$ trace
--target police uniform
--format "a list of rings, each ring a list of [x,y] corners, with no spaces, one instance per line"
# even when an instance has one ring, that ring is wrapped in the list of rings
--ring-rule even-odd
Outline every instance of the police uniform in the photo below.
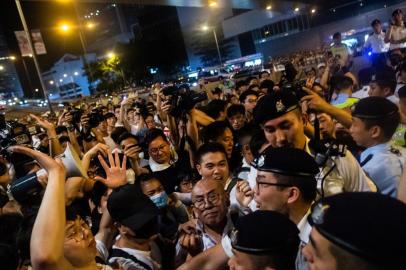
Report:
[[[377,193],[343,193],[323,199],[315,204],[309,217],[309,222],[318,233],[341,249],[370,263],[380,269],[405,269],[406,263],[406,258],[403,247],[406,242],[406,205],[396,199]],[[346,262],[337,261],[344,266]]]
[[[362,167],[377,186],[379,192],[396,198],[398,185],[403,169],[403,165],[405,161],[406,153],[402,148],[396,148],[390,141],[372,146],[363,151],[361,154],[360,162]],[[352,116],[364,120],[392,121],[389,118],[399,113],[398,107],[387,99],[380,97],[369,97],[360,101],[353,109]]]
[[[370,34],[366,41],[364,45],[365,48],[371,48],[372,57],[372,62],[374,66],[378,66],[380,64],[385,62],[386,60],[385,54],[389,51],[390,44],[385,42],[386,33],[385,32],[381,30],[382,31],[378,34],[374,32]],[[374,26],[377,24],[381,24],[381,22],[377,19],[375,19],[372,23],[371,25]]]
[[[230,235],[232,248],[246,254],[255,255],[271,256],[275,254],[286,255],[287,259],[290,254],[295,254],[299,243],[298,230],[295,224],[287,217],[283,214],[273,211],[256,211],[245,216],[239,218],[236,223],[234,231]]]
[[[376,188],[373,183],[364,172],[350,151],[345,151],[343,156],[329,156],[324,166],[320,168],[320,172],[317,177],[319,193],[328,196],[342,192],[365,191],[376,191]],[[259,125],[269,120],[277,118],[289,112],[299,108],[298,100],[292,92],[288,91],[278,91],[270,94],[260,99],[254,111],[255,120]],[[303,148],[303,149],[314,157],[315,152],[309,144],[309,138]]]
[[[258,157],[254,162],[254,167],[259,171],[264,171],[292,177],[300,177],[305,181],[311,181],[315,189],[317,186],[317,181],[315,177],[319,172],[318,166],[314,159],[306,152],[299,149],[281,147],[283,148],[269,148],[265,150],[263,154]],[[307,270],[308,268],[307,263],[302,253],[302,249],[309,241],[309,236],[311,231],[311,227],[307,220],[307,218],[310,212],[310,207],[297,225],[299,232],[300,243],[295,263],[295,270]]]

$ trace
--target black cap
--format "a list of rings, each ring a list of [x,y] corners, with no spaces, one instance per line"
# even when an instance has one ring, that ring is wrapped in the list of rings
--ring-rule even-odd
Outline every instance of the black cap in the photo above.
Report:
[[[274,211],[267,211],[259,210],[239,218],[236,223],[235,228],[231,235],[231,242],[233,248],[244,253],[259,255],[264,254],[269,254],[273,252],[285,254],[291,254],[297,252],[299,244],[299,239],[298,235],[299,231],[297,227],[289,218],[282,214]]]
[[[118,222],[134,231],[140,229],[143,225],[147,223],[158,215],[158,209],[152,201],[147,196],[143,194],[137,186],[128,184],[114,190],[110,195],[107,203],[107,207],[110,214],[113,220]]]
[[[406,242],[406,205],[399,201],[388,196],[377,193],[361,192],[363,193],[343,193],[325,198],[314,205],[308,219],[315,229],[326,238],[336,245],[352,254],[383,267],[382,269],[404,269],[406,264],[406,258],[403,247]]]
[[[381,23],[379,19],[374,19],[371,24],[371,26],[374,26],[378,24],[382,24]]]
[[[270,147],[265,150],[263,154],[258,157],[254,162],[254,166],[257,170],[262,171],[272,172],[278,174],[295,176],[308,177],[313,177],[319,173],[319,168],[313,157],[306,152],[302,150],[294,148],[287,147],[283,147],[277,148]]]
[[[352,112],[352,116],[363,119],[380,119],[390,117],[398,112],[398,107],[394,103],[383,97],[378,97],[372,96],[374,97],[369,97],[362,99],[353,107]]]
[[[406,96],[406,85],[403,86],[398,89],[398,94],[399,98],[405,98]]]
[[[277,118],[299,107],[299,103],[297,97],[290,91],[277,91],[269,94],[261,98],[258,102],[254,110],[254,119],[257,124],[261,124],[269,120]]]

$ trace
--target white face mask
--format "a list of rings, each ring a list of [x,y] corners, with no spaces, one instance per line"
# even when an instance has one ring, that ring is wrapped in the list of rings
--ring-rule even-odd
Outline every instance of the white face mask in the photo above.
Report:
[[[144,152],[140,152],[138,155],[140,159],[144,159]]]

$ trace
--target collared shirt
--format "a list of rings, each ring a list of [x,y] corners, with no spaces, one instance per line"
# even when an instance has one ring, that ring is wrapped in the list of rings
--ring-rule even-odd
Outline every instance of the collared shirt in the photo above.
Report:
[[[299,245],[298,253],[296,258],[295,267],[296,270],[306,270],[308,269],[308,265],[306,260],[302,252],[302,250],[305,245],[309,243],[309,238],[311,231],[312,228],[307,219],[307,218],[311,211],[309,207],[307,212],[303,217],[299,223],[298,222],[297,226],[299,230],[300,246]]]
[[[389,143],[382,144],[379,144],[368,148],[361,153],[361,163],[362,167],[375,183],[380,193],[391,196],[396,198],[398,186],[403,169],[403,165],[405,161],[406,153],[402,148],[395,148]]]
[[[382,30],[381,33],[377,34],[375,32],[371,35],[368,38],[365,44],[364,43],[364,47],[368,48],[371,47],[372,49],[372,53],[376,54],[388,52],[390,44],[389,43],[385,43],[384,38],[385,40],[385,34]]]
[[[329,157],[326,163],[319,173],[316,177],[317,181],[317,187],[320,194],[323,189],[325,197],[344,192],[376,192],[376,188],[373,182],[365,173],[362,169],[359,164],[350,151],[347,150],[344,157],[339,156],[335,157]],[[308,142],[310,141],[307,137],[307,142],[304,150],[314,157],[315,153],[310,149]]]
[[[196,230],[200,232],[201,232],[203,248],[203,252],[204,251],[216,245],[219,244],[211,235],[207,233],[204,227],[204,225],[199,219],[197,222]],[[234,227],[233,223],[230,217],[230,215],[227,215],[227,222],[223,230],[222,234],[222,238],[230,233]]]

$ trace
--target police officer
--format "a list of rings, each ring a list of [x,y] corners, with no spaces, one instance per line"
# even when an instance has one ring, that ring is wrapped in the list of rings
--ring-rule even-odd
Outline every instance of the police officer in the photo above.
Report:
[[[234,230],[231,235],[231,240],[233,255],[229,260],[228,264],[231,270],[246,270],[255,269],[259,270],[272,269],[278,270],[289,269],[293,269],[299,241],[298,230],[294,223],[289,220],[285,215],[272,211],[257,211],[240,218],[237,222]]]
[[[307,269],[307,264],[301,252],[302,247],[309,242],[310,226],[307,221],[307,217],[310,212],[311,205],[316,198],[317,192],[317,181],[315,177],[319,172],[318,166],[314,159],[307,153],[301,149],[280,147],[278,148],[268,148],[255,162],[255,166],[258,171],[255,188],[254,199],[259,209],[277,211],[286,215],[292,221],[296,224],[299,230],[300,245],[298,255],[296,261],[296,270],[303,270]]]
[[[405,269],[406,259],[403,248],[406,241],[406,205],[396,199],[377,193],[344,193],[326,198],[315,204],[309,217],[309,222],[313,225],[310,237],[310,243],[302,250],[309,264],[309,269],[338,270],[396,270]]]
[[[366,148],[361,154],[360,162],[362,167],[377,186],[379,192],[396,198],[399,180],[403,170],[403,165],[405,161],[406,153],[402,148],[395,148],[390,141],[399,124],[400,116],[397,106],[386,98],[380,97],[369,97],[359,101],[355,106],[352,113],[353,117],[353,122],[350,131],[353,138],[357,144]]]
[[[310,144],[310,139],[306,137],[304,132],[306,121],[303,116],[296,96],[290,91],[285,91],[281,91],[272,93],[260,99],[254,112],[255,121],[261,126],[264,131],[265,137],[272,147],[281,147],[285,146],[292,147],[304,150],[313,156],[316,156],[316,144]],[[321,164],[320,172],[317,177],[318,181],[318,189],[321,195],[327,196],[346,191],[376,191],[373,183],[366,175],[353,156],[349,151],[343,151],[342,155],[334,155],[336,156],[327,155],[326,161]]]

